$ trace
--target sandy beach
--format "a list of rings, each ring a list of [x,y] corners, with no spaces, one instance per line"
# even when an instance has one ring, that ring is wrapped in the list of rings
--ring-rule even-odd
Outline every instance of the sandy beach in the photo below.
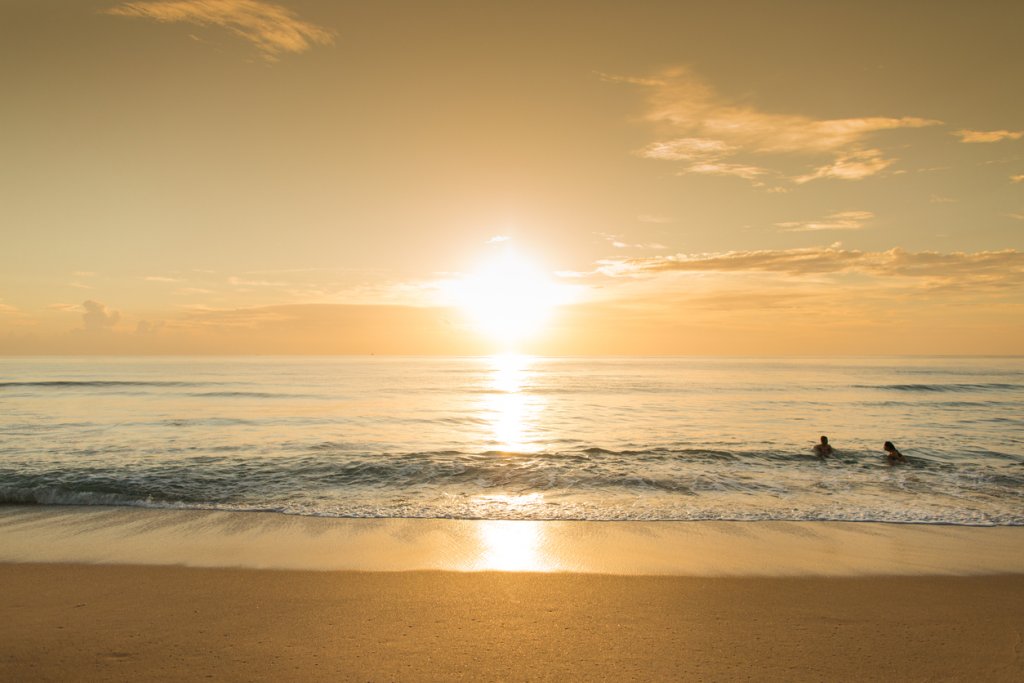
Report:
[[[313,519],[270,514],[100,508],[0,508],[0,573],[5,596],[0,609],[0,680],[902,680],[1019,681],[1024,674],[1024,529],[828,523],[587,523]]]
[[[159,567],[7,564],[0,567],[6,597],[0,610],[0,678],[7,680],[898,680],[1019,681],[1024,674],[1021,647],[1024,577],[721,578],[616,576],[538,573],[374,572],[320,572]]]

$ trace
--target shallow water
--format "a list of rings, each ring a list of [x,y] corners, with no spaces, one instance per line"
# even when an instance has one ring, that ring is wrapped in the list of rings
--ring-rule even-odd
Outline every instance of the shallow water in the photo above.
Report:
[[[1024,358],[727,359],[661,358],[505,358],[61,358],[0,360],[0,502],[267,510],[321,516],[521,519],[666,520],[715,519],[842,520],[995,525],[1024,525]],[[888,467],[880,445],[891,439],[910,460],[904,466]],[[820,434],[828,434],[838,456],[822,461],[810,452]]]

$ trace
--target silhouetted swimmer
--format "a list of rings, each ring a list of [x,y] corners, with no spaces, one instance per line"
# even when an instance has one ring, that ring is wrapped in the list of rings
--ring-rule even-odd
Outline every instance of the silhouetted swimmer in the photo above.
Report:
[[[833,454],[834,450],[828,442],[828,437],[824,435],[820,437],[820,443],[814,446],[813,449],[814,453],[820,457],[824,457]]]
[[[896,448],[892,442],[886,441],[883,446],[883,448],[887,455],[887,459],[890,465],[894,465],[898,462],[906,462],[906,458]]]

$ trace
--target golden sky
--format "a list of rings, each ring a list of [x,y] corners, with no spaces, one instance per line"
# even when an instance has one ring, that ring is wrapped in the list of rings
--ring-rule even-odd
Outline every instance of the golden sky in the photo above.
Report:
[[[463,354],[510,350],[562,354],[1004,354],[1024,351],[1024,40],[1024,2],[486,2],[347,2],[303,0],[3,0],[0,11],[0,353],[342,353]]]

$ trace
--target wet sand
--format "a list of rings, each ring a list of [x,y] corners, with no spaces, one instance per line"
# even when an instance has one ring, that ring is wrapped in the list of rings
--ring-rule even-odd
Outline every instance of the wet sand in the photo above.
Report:
[[[976,527],[835,522],[564,522],[398,519],[347,519],[304,517],[272,513],[89,507],[0,506],[0,562],[54,562],[285,569],[381,571],[437,570],[450,571],[492,570],[690,576],[818,576],[1024,574],[1024,527]]]

